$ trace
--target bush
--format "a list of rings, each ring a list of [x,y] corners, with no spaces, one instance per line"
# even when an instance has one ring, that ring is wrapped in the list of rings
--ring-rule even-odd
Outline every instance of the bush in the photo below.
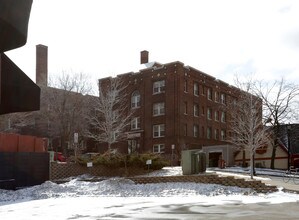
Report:
[[[143,167],[144,169],[148,169],[146,162],[148,160],[152,160],[152,164],[150,165],[150,169],[155,170],[157,170],[170,165],[170,162],[162,157],[158,154],[148,153],[143,154],[139,154],[135,153],[130,155],[122,154],[117,152],[109,151],[109,150],[102,155],[98,155],[90,159],[87,158],[82,156],[77,158],[77,162],[81,165],[82,165],[86,166],[87,162],[93,162],[93,166],[100,165],[101,165],[113,168],[126,167]]]

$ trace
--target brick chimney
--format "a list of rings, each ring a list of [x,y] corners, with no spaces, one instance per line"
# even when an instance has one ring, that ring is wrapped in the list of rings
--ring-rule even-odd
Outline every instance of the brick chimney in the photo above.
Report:
[[[140,64],[143,64],[148,63],[149,53],[149,52],[145,50],[140,52],[141,53],[140,60]]]
[[[48,76],[48,47],[44,45],[38,44],[40,45],[36,45],[36,84],[40,86],[47,86]]]

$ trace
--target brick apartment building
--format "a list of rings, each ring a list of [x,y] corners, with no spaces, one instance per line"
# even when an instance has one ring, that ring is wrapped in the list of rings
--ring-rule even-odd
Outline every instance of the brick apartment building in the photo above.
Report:
[[[148,63],[148,51],[141,51],[141,64],[145,64],[146,68],[142,69],[137,72],[131,72],[123,74],[117,76],[128,85],[126,89],[129,96],[128,104],[134,111],[134,117],[132,118],[131,125],[127,132],[127,141],[124,143],[117,143],[118,148],[122,144],[123,149],[127,147],[129,151],[164,153],[164,155],[169,155],[175,150],[176,154],[185,149],[200,149],[204,146],[223,145],[227,144],[225,141],[229,131],[229,126],[227,122],[226,105],[229,101],[236,98],[239,90],[232,86],[192,67],[184,65],[184,63],[178,61],[169,63],[162,64],[155,62]],[[110,78],[99,79],[99,85],[104,85],[108,82]]]

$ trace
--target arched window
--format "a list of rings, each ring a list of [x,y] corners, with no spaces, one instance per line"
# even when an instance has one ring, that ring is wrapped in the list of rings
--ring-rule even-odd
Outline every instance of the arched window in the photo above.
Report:
[[[139,90],[138,92],[137,90],[133,92],[131,96],[131,108],[136,108],[140,107],[140,95]]]

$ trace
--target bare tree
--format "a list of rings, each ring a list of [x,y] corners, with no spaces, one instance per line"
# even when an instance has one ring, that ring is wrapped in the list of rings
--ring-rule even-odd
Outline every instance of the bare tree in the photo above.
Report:
[[[87,135],[92,138],[96,141],[100,143],[108,143],[108,149],[110,150],[112,144],[123,140],[126,136],[125,132],[126,128],[129,124],[131,119],[132,113],[129,108],[127,100],[127,96],[126,87],[119,77],[113,78],[109,77],[111,78],[107,78],[107,83],[102,85],[99,82],[99,97],[93,102],[92,111],[88,116],[88,121],[91,127],[91,129],[87,131]]]
[[[231,133],[232,134],[227,140],[240,149],[248,152],[250,157],[250,172],[251,178],[253,178],[254,172],[254,157],[257,149],[264,147],[268,143],[270,139],[268,138],[270,134],[269,132],[263,124],[262,115],[262,100],[252,94],[253,88],[254,83],[250,80],[244,83],[243,83],[236,79],[236,85],[240,90],[239,96],[237,100],[233,100],[229,105],[229,111],[226,111],[229,113]]]
[[[279,141],[281,129],[281,125],[287,122],[290,122],[294,116],[295,110],[294,110],[296,99],[299,94],[299,86],[295,84],[286,82],[283,78],[279,81],[275,81],[274,83],[266,83],[259,81],[255,89],[256,93],[263,101],[263,105],[264,121],[273,127],[274,134],[274,144],[271,157],[271,169],[275,169],[275,163],[276,151]]]
[[[61,146],[65,155],[68,147],[72,147],[74,143],[73,142],[74,133],[83,134],[87,125],[84,118],[87,113],[87,94],[91,92],[91,86],[86,75],[81,73],[77,74],[69,74],[64,72],[61,76],[50,81],[50,87],[43,87],[41,97],[42,95],[41,104],[42,108],[39,114],[40,120],[44,121],[43,125],[48,127],[46,128],[41,128],[47,130],[48,134],[51,138],[60,138]]]

